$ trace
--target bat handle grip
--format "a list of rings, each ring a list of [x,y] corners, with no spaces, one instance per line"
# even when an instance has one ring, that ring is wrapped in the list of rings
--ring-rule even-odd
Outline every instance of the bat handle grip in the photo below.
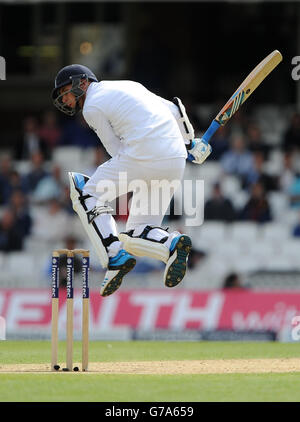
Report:
[[[220,125],[216,120],[213,120],[209,127],[206,131],[202,137],[202,139],[206,141],[208,143],[211,138],[218,129],[219,129]]]

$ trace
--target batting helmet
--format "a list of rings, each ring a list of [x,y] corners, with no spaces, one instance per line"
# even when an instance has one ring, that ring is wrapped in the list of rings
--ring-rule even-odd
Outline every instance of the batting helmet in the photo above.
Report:
[[[61,111],[71,116],[78,112],[80,108],[78,104],[78,100],[85,92],[81,87],[81,80],[83,79],[95,82],[98,82],[98,80],[94,73],[87,67],[79,64],[73,64],[65,67],[60,70],[57,75],[55,79],[55,86],[52,92],[52,99],[55,106]],[[76,107],[72,108],[68,106],[62,102],[62,96],[70,92],[73,93],[76,99]],[[63,94],[60,94],[60,88],[70,84],[72,84],[71,89]]]

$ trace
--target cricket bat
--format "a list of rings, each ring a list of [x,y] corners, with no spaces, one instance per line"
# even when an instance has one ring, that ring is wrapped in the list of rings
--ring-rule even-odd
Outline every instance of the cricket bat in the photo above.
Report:
[[[275,68],[282,60],[282,55],[278,50],[274,50],[256,66],[241,84],[220,111],[212,122],[202,137],[207,142],[208,142],[220,126],[225,125],[229,119],[233,116],[240,107],[261,83]]]

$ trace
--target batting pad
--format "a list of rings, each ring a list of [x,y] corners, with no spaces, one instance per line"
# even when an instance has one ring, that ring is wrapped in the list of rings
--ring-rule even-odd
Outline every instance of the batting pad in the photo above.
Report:
[[[165,263],[168,261],[170,253],[169,248],[162,244],[157,242],[139,238],[135,238],[121,232],[118,237],[121,242],[123,242],[124,248],[127,252],[136,256],[146,256],[163,261]]]
[[[103,268],[107,268],[109,258],[105,247],[102,242],[102,237],[99,231],[95,222],[90,223],[88,222],[86,205],[85,207],[84,202],[79,199],[82,193],[79,189],[83,189],[83,186],[79,186],[77,185],[75,176],[81,174],[77,173],[70,172],[68,173],[70,184],[70,195],[72,202],[74,211],[76,212],[79,217],[84,228],[99,258],[101,264]]]

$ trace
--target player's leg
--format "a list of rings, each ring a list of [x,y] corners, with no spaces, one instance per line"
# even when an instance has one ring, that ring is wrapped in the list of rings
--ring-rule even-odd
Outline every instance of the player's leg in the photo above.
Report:
[[[122,241],[126,250],[131,254],[137,256],[146,256],[163,261],[166,265],[164,275],[164,282],[167,287],[173,287],[180,283],[185,275],[188,256],[192,247],[192,243],[190,237],[185,234],[182,234],[176,231],[169,234],[165,229],[148,224],[137,228],[138,230],[130,230],[124,233],[120,233],[119,237]],[[140,235],[138,235],[139,229],[143,229]]]
[[[137,256],[146,256],[161,260],[166,263],[164,278],[165,285],[169,287],[175,287],[183,278],[186,271],[186,262],[192,245],[191,240],[187,235],[176,232],[170,233],[166,230],[160,227],[177,185],[178,186],[183,176],[185,160],[177,159],[168,162],[162,161],[156,163],[151,166],[152,170],[144,173],[149,182],[144,192],[139,191],[139,210],[135,204],[135,192],[133,196],[125,233],[120,233],[119,238],[124,242],[124,248],[130,253]],[[158,199],[161,203],[155,204],[156,212],[151,214],[151,204]],[[162,196],[157,191],[162,185],[164,189]],[[167,182],[164,186],[161,184],[162,179]],[[171,188],[167,189],[168,182]]]
[[[108,264],[108,255],[107,250],[108,246],[108,237],[105,243],[104,239],[105,237],[103,232],[100,231],[96,223],[92,217],[91,209],[88,208],[86,202],[88,198],[93,198],[89,195],[83,193],[84,186],[89,181],[89,177],[80,173],[73,172],[69,172],[70,191],[70,195],[74,211],[77,213],[88,236],[99,258],[101,264],[103,268],[106,268]],[[111,209],[107,207],[106,211],[107,212]],[[104,212],[102,216],[105,216]]]
[[[106,203],[115,199],[115,194],[116,190],[111,189],[108,196],[104,197],[100,194],[107,186],[108,176],[111,184],[117,183],[118,179],[111,159],[108,172],[107,166],[100,166],[95,173],[90,179],[86,176],[76,173],[69,173],[71,193],[71,197],[74,209],[77,213],[90,240],[93,245],[103,267],[107,269],[104,280],[101,286],[100,294],[106,296],[112,293],[120,287],[123,277],[134,267],[136,262],[135,258],[122,248],[122,244],[119,240],[115,221],[111,213],[114,210]]]

